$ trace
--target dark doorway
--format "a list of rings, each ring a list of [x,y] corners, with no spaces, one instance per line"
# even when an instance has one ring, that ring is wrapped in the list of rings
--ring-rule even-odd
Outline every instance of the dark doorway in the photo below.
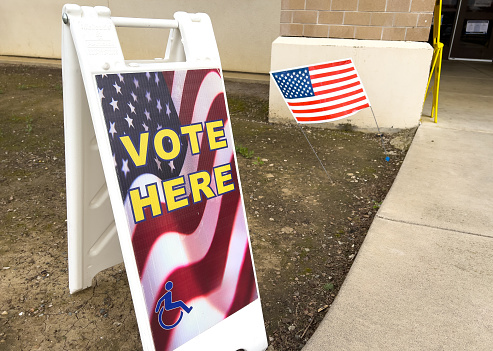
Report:
[[[459,0],[452,37],[450,41],[450,48],[449,59],[460,59],[477,60],[492,61],[493,57],[492,29],[493,27],[493,0]],[[447,1],[444,1],[444,8]]]

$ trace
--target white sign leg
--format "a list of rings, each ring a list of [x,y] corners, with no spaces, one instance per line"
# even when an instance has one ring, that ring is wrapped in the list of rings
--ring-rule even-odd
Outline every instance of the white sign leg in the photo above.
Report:
[[[123,261],[112,211],[102,167],[100,157],[82,78],[79,63],[69,27],[63,24],[62,31],[63,48],[62,59],[65,142],[67,205],[68,239],[69,286],[71,294],[92,285],[92,280],[98,272]]]

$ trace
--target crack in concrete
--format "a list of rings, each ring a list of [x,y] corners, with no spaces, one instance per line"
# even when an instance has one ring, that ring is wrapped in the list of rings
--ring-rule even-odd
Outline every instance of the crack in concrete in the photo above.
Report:
[[[402,220],[394,219],[382,216],[377,214],[375,217],[385,220],[394,222],[401,223],[423,227],[442,230],[447,231],[458,233],[486,238],[491,239],[493,239],[493,237],[487,235],[476,233],[458,230],[456,229],[447,228],[436,226],[424,224]]]

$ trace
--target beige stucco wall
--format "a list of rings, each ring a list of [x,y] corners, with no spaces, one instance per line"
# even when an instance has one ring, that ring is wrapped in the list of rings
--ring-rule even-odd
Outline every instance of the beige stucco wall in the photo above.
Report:
[[[86,0],[74,2],[79,5],[96,6],[106,6],[110,8],[113,16],[130,17],[159,18],[171,19],[175,11],[198,12],[207,13],[211,18],[224,70],[257,73],[267,73],[270,68],[270,55],[272,42],[278,37],[281,8],[281,0],[218,0],[212,1],[190,0],[146,0],[142,1],[122,0]],[[5,55],[54,58],[61,58],[61,9],[68,0],[45,0],[41,1],[25,0],[0,0],[0,55]],[[123,51],[127,59],[147,59],[164,56],[167,37],[167,30],[129,29],[118,29]]]

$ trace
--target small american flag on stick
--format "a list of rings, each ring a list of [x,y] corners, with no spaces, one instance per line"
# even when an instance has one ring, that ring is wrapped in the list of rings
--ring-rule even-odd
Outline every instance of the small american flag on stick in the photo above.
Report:
[[[332,121],[348,117],[365,108],[370,107],[370,102],[351,58],[290,69],[270,72],[278,86],[291,112],[298,123],[318,123]]]

